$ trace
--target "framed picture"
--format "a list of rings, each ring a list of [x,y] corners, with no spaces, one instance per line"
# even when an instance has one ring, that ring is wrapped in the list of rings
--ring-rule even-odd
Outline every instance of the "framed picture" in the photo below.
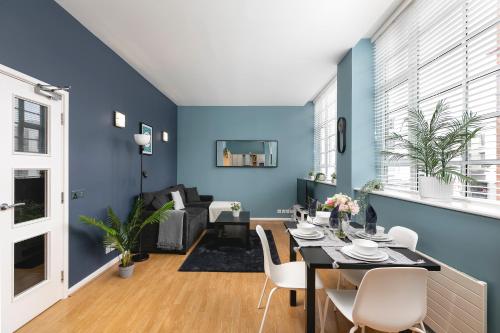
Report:
[[[146,145],[144,146],[143,153],[145,155],[152,155],[153,153],[153,130],[152,126],[146,124],[141,122],[140,125],[140,133],[142,134],[146,134],[150,135],[150,142]]]

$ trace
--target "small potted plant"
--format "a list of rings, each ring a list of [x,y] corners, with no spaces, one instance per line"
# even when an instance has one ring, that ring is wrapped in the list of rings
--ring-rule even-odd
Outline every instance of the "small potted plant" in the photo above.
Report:
[[[331,175],[331,181],[332,183],[336,183],[336,179],[337,175],[336,177],[336,172],[333,172]]]
[[[319,174],[318,172],[315,176],[315,179],[314,179],[316,182],[321,181],[325,181],[326,179],[326,177],[324,173],[319,172]]]
[[[241,209],[241,205],[239,203],[235,202],[234,201],[231,205],[231,208],[233,217],[239,217]]]
[[[415,163],[418,175],[418,187],[420,196],[424,198],[431,198],[450,201],[453,191],[453,183],[455,179],[464,183],[475,183],[476,181],[467,174],[462,173],[459,165],[455,165],[451,162],[465,154],[472,140],[480,130],[481,117],[465,110],[460,118],[451,117],[446,113],[447,106],[442,99],[437,104],[431,118],[427,120],[422,110],[417,108],[410,111],[407,121],[408,134],[394,133],[390,136],[388,143],[391,149],[382,151],[388,158],[396,160],[406,159]]]
[[[143,200],[138,198],[133,207],[125,223],[120,220],[110,206],[107,210],[108,218],[104,221],[86,216],[80,216],[80,219],[83,223],[97,227],[105,232],[104,239],[104,243],[105,247],[110,247],[120,252],[121,256],[119,267],[119,277],[126,278],[130,277],[133,273],[135,265],[132,259],[132,251],[135,247],[139,236],[142,230],[146,225],[163,222],[169,210],[173,209],[174,205],[173,201],[168,202],[143,221],[141,217],[143,208]]]
[[[313,171],[310,171],[308,174],[309,180],[313,180],[314,181],[315,179],[315,175],[317,174]]]

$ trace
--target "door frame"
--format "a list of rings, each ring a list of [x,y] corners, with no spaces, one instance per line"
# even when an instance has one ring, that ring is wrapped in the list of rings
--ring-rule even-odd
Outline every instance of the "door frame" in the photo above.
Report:
[[[68,298],[69,292],[69,214],[69,132],[69,93],[66,91],[57,91],[61,95],[63,122],[62,128],[63,134],[63,159],[62,157],[63,165],[63,209],[63,237],[63,268],[64,275],[62,299]],[[47,83],[8,67],[0,63],[0,75],[5,75],[31,85],[34,87],[38,84],[46,85]],[[2,319],[0,315],[0,328]],[[1,311],[2,302],[0,302],[0,309]],[[0,280],[2,278],[0,274]]]

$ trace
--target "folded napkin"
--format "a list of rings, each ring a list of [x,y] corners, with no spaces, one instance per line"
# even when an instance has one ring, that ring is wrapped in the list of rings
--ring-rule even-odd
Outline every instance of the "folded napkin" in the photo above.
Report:
[[[341,248],[337,247],[322,247],[325,252],[334,260],[333,267],[338,269],[338,263],[354,263],[377,264],[385,264],[408,265],[414,265],[419,263],[408,258],[402,254],[389,248],[380,248],[380,251],[386,252],[390,256],[387,260],[379,262],[369,262],[353,258],[350,257],[341,252]]]
[[[392,241],[388,241],[376,242],[377,243],[379,248],[391,247],[394,248],[406,248],[408,247],[393,240]],[[361,237],[359,237],[354,233],[348,233],[347,235],[348,239],[352,241],[352,240],[357,239],[365,239]],[[355,232],[360,231],[355,229]]]
[[[371,205],[368,205],[365,212],[366,223],[377,223],[377,215],[374,209]]]

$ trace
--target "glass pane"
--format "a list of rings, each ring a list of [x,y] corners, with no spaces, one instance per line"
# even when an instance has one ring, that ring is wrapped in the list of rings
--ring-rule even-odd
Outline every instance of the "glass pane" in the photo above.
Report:
[[[15,207],[14,212],[14,223],[16,224],[45,217],[46,217],[46,197],[47,175],[47,170],[36,170],[31,169],[27,170],[15,170],[14,195],[15,199],[15,203],[26,203],[22,206]]]
[[[14,297],[34,286],[38,284],[46,279],[46,257],[45,253],[46,245],[46,235],[44,234],[14,244]]]
[[[15,98],[15,116],[14,131],[15,151],[20,152],[46,154],[47,150],[46,137],[47,139],[47,107],[25,100],[19,98]]]

